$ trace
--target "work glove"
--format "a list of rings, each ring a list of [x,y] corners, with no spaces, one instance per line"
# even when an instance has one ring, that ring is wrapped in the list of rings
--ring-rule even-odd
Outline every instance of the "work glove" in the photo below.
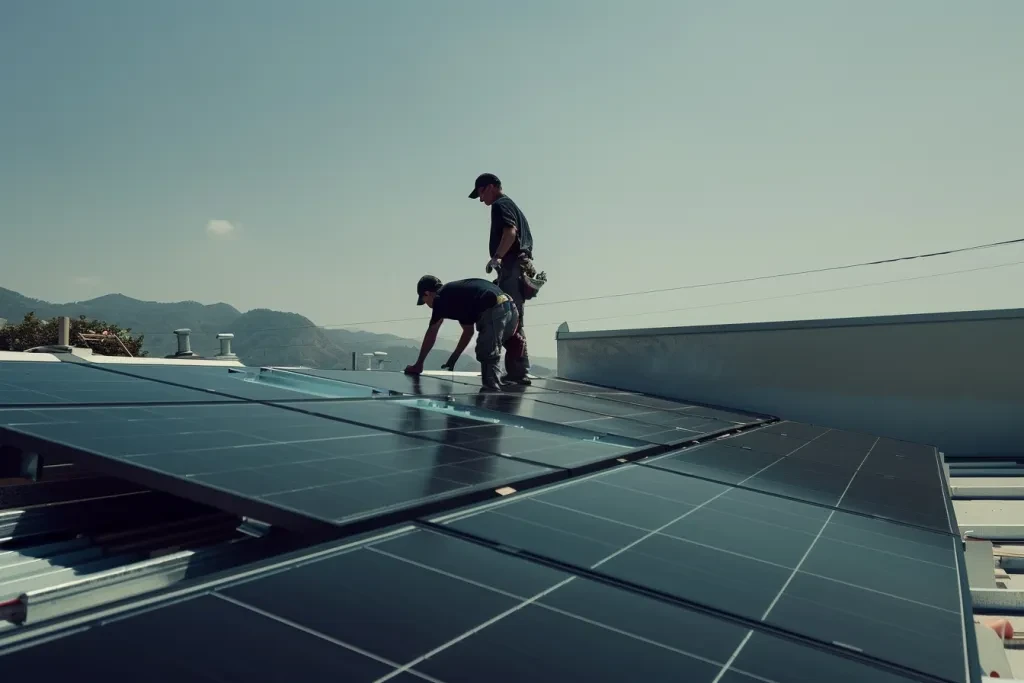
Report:
[[[500,271],[501,265],[499,259],[495,258],[491,258],[486,265],[485,269],[488,274],[494,271]]]

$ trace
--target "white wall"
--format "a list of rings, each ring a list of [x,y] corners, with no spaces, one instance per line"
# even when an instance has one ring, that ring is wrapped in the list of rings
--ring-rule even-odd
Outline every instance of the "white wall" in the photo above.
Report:
[[[1024,453],[1024,309],[1009,310],[702,327],[586,332],[567,332],[564,325],[557,335],[558,373],[561,377],[674,398],[692,400],[935,445],[949,455]]]

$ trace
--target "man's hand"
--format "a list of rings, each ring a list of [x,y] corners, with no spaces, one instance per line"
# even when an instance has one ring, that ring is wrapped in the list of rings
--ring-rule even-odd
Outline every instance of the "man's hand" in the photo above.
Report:
[[[406,367],[404,371],[405,374],[414,375],[420,375],[423,371],[423,367],[422,363],[416,363]]]
[[[500,270],[501,266],[500,263],[500,259],[494,257],[489,260],[487,264],[485,269],[488,274],[495,270]]]

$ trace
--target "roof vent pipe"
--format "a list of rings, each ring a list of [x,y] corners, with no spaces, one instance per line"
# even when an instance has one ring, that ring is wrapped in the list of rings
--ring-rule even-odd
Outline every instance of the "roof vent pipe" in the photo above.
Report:
[[[232,353],[231,348],[231,341],[234,336],[232,333],[221,333],[216,336],[220,343],[220,352],[217,358],[227,360],[237,358],[236,354]]]
[[[70,318],[66,316],[63,316],[58,319],[58,335],[57,346],[70,346]]]
[[[190,357],[195,356],[190,347],[190,334],[191,330],[187,328],[174,330],[174,334],[177,336],[178,350],[174,357]]]

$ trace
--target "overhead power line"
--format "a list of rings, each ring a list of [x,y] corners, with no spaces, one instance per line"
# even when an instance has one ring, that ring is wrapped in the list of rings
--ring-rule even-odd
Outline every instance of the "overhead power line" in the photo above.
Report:
[[[533,303],[531,307],[590,301],[686,290],[761,281],[803,275],[814,274],[914,260],[1006,246],[1024,242],[1024,238],[1014,239],[961,248],[850,264],[736,279],[677,286],[665,288],[652,289],[546,302]]]
[[[577,323],[610,320],[622,318],[714,308],[722,306],[737,305],[790,298],[880,286],[974,272],[1024,265],[1024,260],[1006,263],[894,279],[861,284],[811,290],[771,296],[728,301],[673,308],[570,320],[566,322]],[[564,321],[558,320],[531,324],[531,329],[559,325]],[[296,344],[275,345],[262,348],[268,349],[279,348],[306,347],[314,345],[309,343]]]
[[[734,279],[690,284],[663,288],[650,289],[552,301],[530,302],[529,306],[531,310],[539,307],[627,297],[763,281],[798,276],[889,264],[1001,247],[1024,243],[1024,238],[1017,238],[966,247],[833,266]],[[287,331],[319,327],[323,329],[357,327],[408,322],[418,322],[423,320],[422,316],[358,321],[320,325],[308,325],[260,329],[261,332]],[[156,333],[148,336],[156,336],[169,333]],[[972,272],[968,270],[952,272]],[[824,291],[840,291],[838,290],[820,290]]]
[[[861,284],[811,290],[793,293],[764,297],[713,303],[653,311],[587,318],[575,320],[570,320],[567,322],[588,322],[666,313],[713,308],[721,306],[736,305],[782,299],[880,286],[974,272],[1024,265],[1024,261],[1017,261],[1007,263],[915,276]],[[563,321],[553,322],[536,323],[533,327],[552,325],[559,325]]]

